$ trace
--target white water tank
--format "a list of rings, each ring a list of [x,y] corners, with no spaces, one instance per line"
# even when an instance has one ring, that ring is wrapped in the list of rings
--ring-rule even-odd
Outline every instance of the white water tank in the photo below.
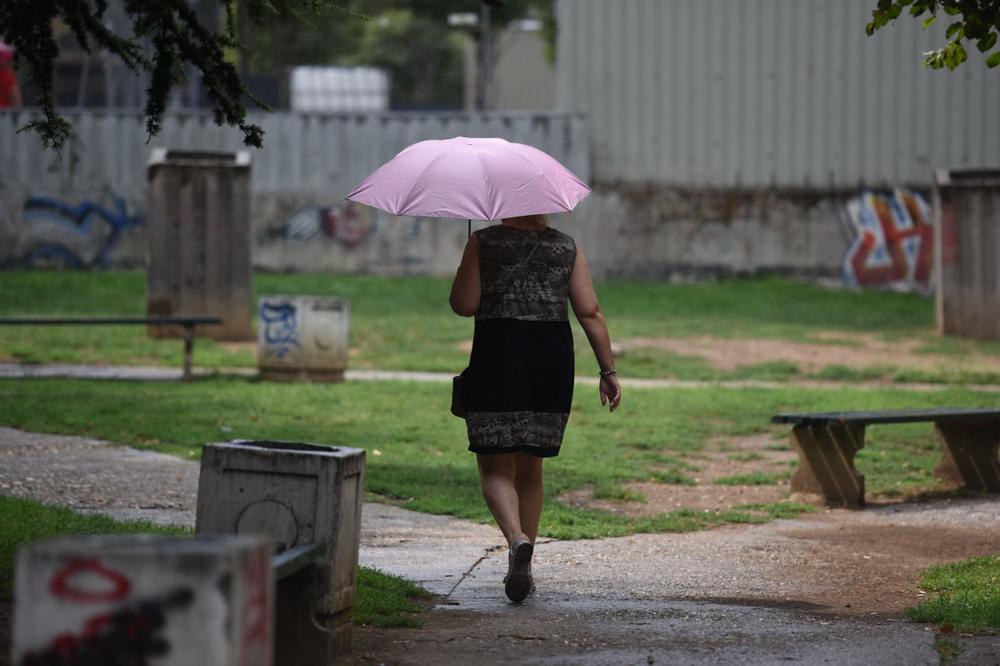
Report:
[[[290,79],[290,106],[293,111],[326,112],[375,112],[388,110],[389,101],[389,75],[384,69],[372,67],[300,66],[292,68]]]

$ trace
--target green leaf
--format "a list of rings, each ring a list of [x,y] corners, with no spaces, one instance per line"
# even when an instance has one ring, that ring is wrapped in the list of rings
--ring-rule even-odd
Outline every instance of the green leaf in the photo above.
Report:
[[[947,29],[946,34],[946,38],[951,39],[957,35],[960,35],[964,27],[964,22],[958,21],[951,24]]]
[[[997,42],[998,36],[997,32],[992,32],[987,36],[977,41],[977,47],[982,54],[990,51]]]
[[[986,58],[986,65],[990,68],[994,68],[1000,65],[1000,50],[992,54]]]
[[[925,29],[926,29],[932,25],[936,20],[936,16],[933,15],[923,21],[921,26]]]

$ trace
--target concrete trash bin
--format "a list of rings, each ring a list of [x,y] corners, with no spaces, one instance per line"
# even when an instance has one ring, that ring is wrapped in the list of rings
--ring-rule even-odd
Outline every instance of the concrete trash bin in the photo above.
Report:
[[[279,550],[317,542],[326,546],[324,555],[310,567],[277,584],[276,660],[278,664],[326,664],[336,655],[351,649],[351,610],[354,602],[361,527],[365,450],[287,442],[239,440],[208,445],[203,448],[196,518],[196,534],[266,534]]]
[[[271,666],[273,657],[274,588],[272,579],[270,543],[258,537],[181,538],[141,535],[65,537],[24,546],[18,553],[14,597],[13,664],[23,666],[38,664],[131,664],[154,663],[161,666],[209,664],[220,666]]]
[[[305,296],[265,296],[260,299],[258,310],[258,363],[260,375],[266,379],[285,380],[342,381],[348,361],[348,337],[350,317],[350,300],[342,298]]]
[[[148,189],[149,261],[147,274],[146,307],[148,316],[216,316],[223,320],[222,325],[199,327],[199,335],[227,341],[252,341],[251,192],[251,157],[248,151],[227,152],[185,151],[156,148],[151,151],[148,167]],[[176,326],[149,326],[149,337],[181,337],[184,333]]]

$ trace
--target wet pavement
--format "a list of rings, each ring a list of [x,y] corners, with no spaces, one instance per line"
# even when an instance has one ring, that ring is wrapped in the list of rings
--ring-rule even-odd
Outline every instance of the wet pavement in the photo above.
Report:
[[[915,577],[929,563],[1000,551],[1000,502],[990,498],[885,506],[859,512],[835,511],[754,526],[734,526],[687,534],[646,534],[610,539],[571,541],[539,540],[534,566],[538,590],[525,604],[509,604],[501,590],[507,555],[496,527],[374,503],[364,506],[360,562],[418,583],[438,596],[433,608],[422,614],[423,629],[357,629],[357,649],[347,663],[426,664],[734,664],[939,664],[933,630],[902,618],[899,610],[920,600]],[[193,526],[199,463],[86,438],[45,435],[0,428],[0,494],[23,496],[84,511]],[[945,636],[963,648],[954,664],[1000,664],[1000,639]],[[946,533],[949,551],[931,537]]]

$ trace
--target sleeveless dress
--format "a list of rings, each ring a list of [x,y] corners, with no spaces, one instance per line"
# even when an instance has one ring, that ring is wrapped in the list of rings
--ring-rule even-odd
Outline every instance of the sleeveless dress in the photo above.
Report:
[[[469,366],[465,372],[466,418],[470,451],[485,454],[522,452],[541,457],[553,457],[559,452],[570,411],[574,381],[573,337],[568,319],[568,283],[577,254],[573,238],[552,228],[525,230],[499,224],[477,231],[482,297],[475,318],[475,330]]]

